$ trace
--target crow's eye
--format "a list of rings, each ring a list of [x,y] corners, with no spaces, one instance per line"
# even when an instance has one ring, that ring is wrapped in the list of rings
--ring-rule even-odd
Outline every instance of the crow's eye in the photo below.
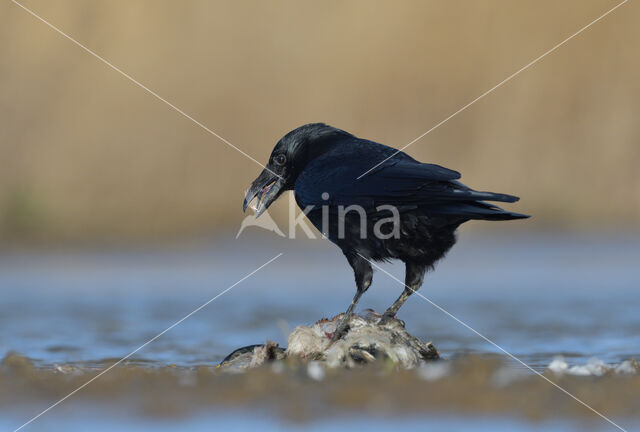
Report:
[[[286,162],[286,156],[283,154],[279,154],[275,156],[273,160],[274,164],[280,166],[284,165]]]

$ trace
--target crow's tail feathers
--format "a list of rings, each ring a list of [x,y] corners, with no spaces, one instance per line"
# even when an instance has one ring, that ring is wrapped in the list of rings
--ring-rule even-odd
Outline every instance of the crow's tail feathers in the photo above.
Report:
[[[519,201],[519,197],[511,195],[499,193],[478,191],[470,191],[470,195],[474,197],[476,200],[489,201],[493,201],[513,203]]]
[[[493,201],[511,203],[519,201],[519,197],[501,193],[478,191],[474,190],[463,184],[454,180],[450,182],[455,185],[454,189],[449,191],[449,197],[453,198],[453,202],[443,203],[439,206],[442,213],[455,215],[469,219],[488,220],[508,220],[529,218],[529,215],[506,211],[498,206],[491,204],[485,201]]]
[[[525,219],[531,217],[528,215],[506,211],[500,207],[481,201],[463,202],[450,203],[436,207],[431,209],[434,213],[454,215],[468,219],[486,220],[495,221],[521,219]]]
[[[496,211],[492,213],[488,214],[479,215],[472,218],[477,219],[495,221],[510,220],[521,219],[525,219],[530,218],[530,215],[522,214],[513,212],[505,211],[500,208],[500,211]]]

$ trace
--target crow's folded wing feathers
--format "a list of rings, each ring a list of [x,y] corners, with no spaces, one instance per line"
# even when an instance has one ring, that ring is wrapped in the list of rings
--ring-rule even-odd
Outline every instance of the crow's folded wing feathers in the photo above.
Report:
[[[389,159],[360,179],[356,178],[374,165],[368,156],[356,158],[345,155],[330,155],[311,162],[299,176],[295,186],[296,199],[303,209],[311,205],[317,207],[324,205],[339,206],[359,205],[369,212],[373,212],[377,206],[392,205],[402,209],[420,208],[437,213],[457,214],[457,208],[461,215],[467,215],[476,202],[483,200],[509,202],[516,202],[518,198],[511,195],[474,191],[456,180],[461,177],[458,172],[437,165],[421,163],[402,153],[396,157]],[[481,207],[495,211],[500,209],[485,203],[479,203]],[[323,199],[322,193],[329,193],[329,199]]]

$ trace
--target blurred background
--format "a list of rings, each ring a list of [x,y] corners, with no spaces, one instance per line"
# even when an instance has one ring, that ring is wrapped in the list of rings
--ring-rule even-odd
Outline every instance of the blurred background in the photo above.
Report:
[[[155,369],[173,364],[181,371],[209,368],[240,346],[273,340],[286,347],[289,330],[344,311],[354,292],[352,273],[339,250],[325,241],[290,240],[251,226],[235,239],[245,215],[241,212],[242,194],[263,168],[191,122],[10,1],[0,2],[0,354],[0,410],[7,427],[15,427],[65,394],[46,373],[66,373],[66,366],[97,370],[128,353],[277,254],[285,255],[129,359],[127,365]],[[423,294],[541,372],[560,354],[574,367],[594,358],[615,365],[640,355],[639,291],[640,269],[640,3],[632,0],[405,150],[414,158],[462,171],[464,183],[477,189],[509,193],[523,198],[508,209],[533,215],[530,220],[505,223],[472,222],[463,226],[459,243],[424,283]],[[324,122],[366,138],[400,148],[620,2],[612,0],[336,1],[313,1],[23,0],[24,5],[262,163],[287,131],[309,122]],[[412,298],[399,313],[411,334],[434,343],[446,358],[474,354],[490,359],[501,352],[420,299]],[[402,288],[379,271],[360,306],[382,310],[395,299]],[[39,420],[34,430],[83,430],[89,420],[66,415],[84,406],[68,400],[68,410]],[[587,401],[605,394],[607,411],[632,398],[614,385],[605,392],[589,386],[584,394]],[[537,418],[568,414],[544,388],[531,398],[554,404],[533,414]],[[288,202],[286,195],[269,209],[276,223],[288,235]],[[504,417],[481,426],[489,430],[535,430]],[[163,378],[150,374],[153,391],[142,391],[141,399],[167,393]],[[480,428],[474,420],[444,420],[444,429]],[[231,389],[214,385],[210,392],[251,392],[251,386],[229,383]],[[40,370],[42,382],[31,381],[31,369],[6,369],[22,361]],[[498,413],[478,395],[472,406]],[[383,266],[402,280],[403,265]],[[114,378],[108,385],[127,390],[127,381]],[[92,395],[111,394],[96,382]],[[208,428],[211,422],[193,419],[190,425]],[[227,413],[230,428],[239,419]],[[546,429],[568,430],[563,423]],[[464,385],[450,391],[469,393]]]
[[[347,2],[123,1],[24,1],[25,5],[258,160],[266,161],[274,144],[286,132],[304,123],[321,121],[391,146],[401,147],[615,5],[616,1],[463,1]],[[3,125],[0,129],[0,237],[4,243],[26,243],[163,241],[237,228],[243,216],[239,208],[243,192],[261,168],[156,99],[12,3],[3,1],[0,7],[0,111]],[[616,230],[640,227],[640,61],[638,55],[640,7],[632,1],[407,149],[413,157],[460,170],[466,183],[478,189],[515,193],[523,198],[516,210],[534,215],[526,229]],[[286,213],[286,206],[279,202],[272,212],[276,220]]]

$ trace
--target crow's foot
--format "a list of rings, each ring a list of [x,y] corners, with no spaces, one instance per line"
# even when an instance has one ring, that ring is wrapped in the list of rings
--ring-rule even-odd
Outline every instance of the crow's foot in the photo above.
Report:
[[[385,312],[380,319],[377,324],[379,325],[383,325],[387,324],[393,320],[395,320],[396,319],[395,314],[390,314]]]
[[[347,333],[350,328],[350,327],[347,321],[343,318],[336,327],[335,331],[331,337],[331,341],[332,343],[344,337]]]

